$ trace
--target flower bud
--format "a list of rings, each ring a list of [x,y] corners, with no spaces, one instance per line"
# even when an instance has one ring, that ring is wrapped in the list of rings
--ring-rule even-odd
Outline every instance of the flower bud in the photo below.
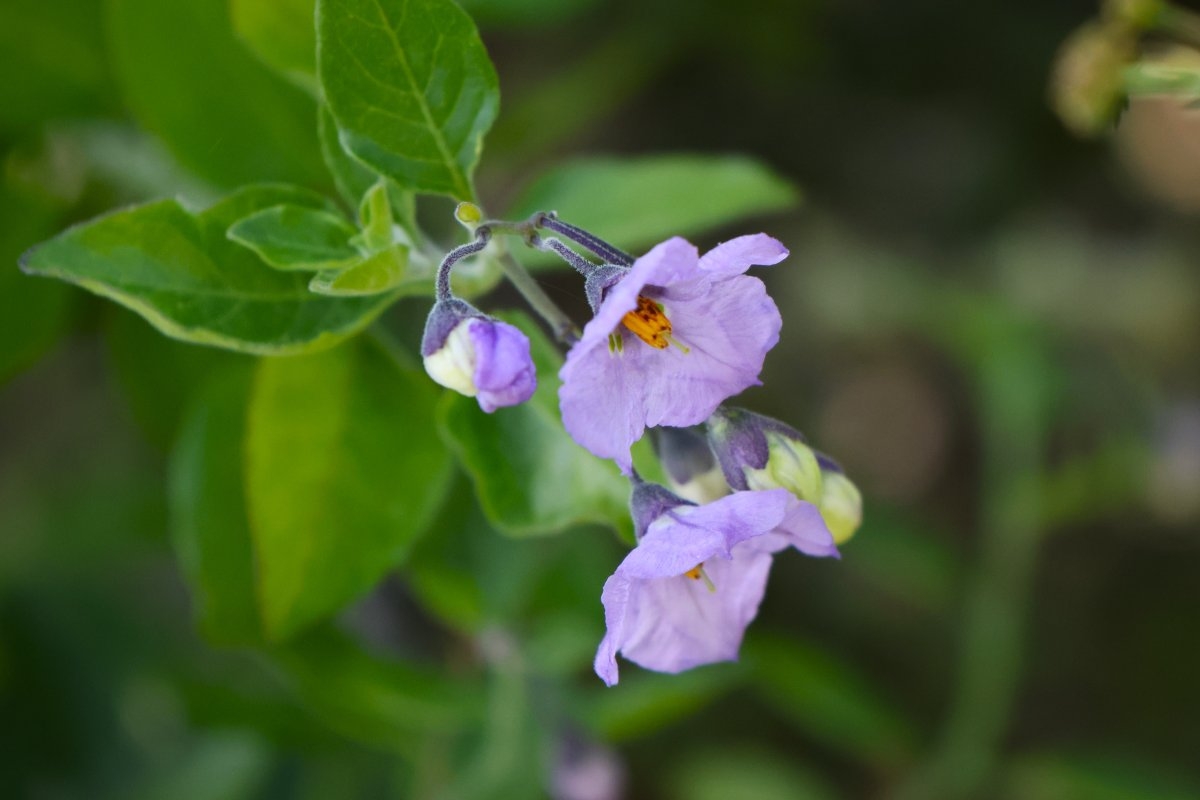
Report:
[[[516,327],[484,315],[465,302],[453,298],[435,303],[427,321],[421,349],[426,371],[435,382],[469,397],[476,397],[482,410],[489,413],[500,407],[516,405],[528,400],[536,388],[536,370],[532,361],[529,339]]]
[[[667,482],[671,490],[684,499],[701,504],[711,502],[728,494],[730,488],[704,436],[694,428],[674,428],[665,427],[654,429],[653,443],[657,454],[666,474]]]
[[[823,454],[817,453],[822,475],[822,491],[820,500],[817,504],[829,530],[833,535],[835,544],[840,545],[849,540],[856,532],[862,521],[862,497],[858,489],[845,475],[838,464]]]
[[[822,490],[822,473],[815,454],[798,431],[776,420],[741,409],[721,407],[707,421],[709,442],[730,487],[736,490],[764,490],[778,488],[789,489],[798,499],[819,503]]]
[[[1123,71],[1136,59],[1136,36],[1122,21],[1088,23],[1078,29],[1062,44],[1056,57],[1049,89],[1051,105],[1065,125],[1077,135],[1083,137],[1096,136],[1113,125],[1126,99]]]
[[[683,505],[697,505],[676,495],[666,488],[658,484],[643,481],[635,472],[633,479],[633,488],[630,500],[630,508],[636,537],[639,541],[645,534],[649,526],[670,509]]]

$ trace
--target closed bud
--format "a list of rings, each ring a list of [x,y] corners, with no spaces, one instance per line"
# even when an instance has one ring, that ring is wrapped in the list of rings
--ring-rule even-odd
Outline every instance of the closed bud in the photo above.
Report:
[[[785,487],[801,500],[818,503],[822,492],[822,472],[815,453],[806,443],[801,433],[779,421],[741,409],[721,407],[707,421],[709,443],[730,487],[737,490],[765,490]]]
[[[1078,136],[1090,138],[1113,126],[1126,99],[1124,71],[1136,59],[1136,36],[1124,22],[1120,21],[1089,22],[1078,29],[1061,45],[1054,64],[1049,90],[1051,104],[1064,124]]]
[[[861,524],[862,518],[862,496],[858,489],[846,476],[838,464],[822,454],[817,454],[822,474],[822,490],[820,500],[817,504],[829,530],[833,535],[835,544],[840,545],[849,540],[855,533]]]
[[[528,400],[536,388],[536,370],[532,361],[529,339],[516,327],[482,314],[464,301],[453,299],[436,302],[428,318],[422,343],[425,370],[436,383],[470,397],[475,397],[484,411],[490,413],[500,407],[516,405]]]

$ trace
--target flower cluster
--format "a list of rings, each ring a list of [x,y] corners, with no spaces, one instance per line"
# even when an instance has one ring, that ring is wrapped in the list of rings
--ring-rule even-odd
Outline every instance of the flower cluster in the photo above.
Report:
[[[559,375],[562,422],[575,441],[599,457],[613,460],[632,482],[631,507],[638,542],[604,585],[601,597],[607,630],[596,655],[595,671],[609,686],[618,682],[617,653],[648,669],[673,673],[703,664],[735,659],[746,628],[757,614],[774,554],[792,548],[813,557],[834,557],[861,523],[861,495],[833,460],[808,446],[802,435],[785,423],[722,404],[758,381],[767,352],[778,342],[782,320],[762,281],[745,274],[751,267],[776,265],[789,254],[780,242],[762,233],[738,237],[703,254],[678,236],[661,243],[636,260],[591,234],[543,212],[526,223],[482,222],[475,226],[476,240],[449,253],[438,276],[438,298],[427,323],[422,350],[427,370],[442,385],[478,399],[485,412],[526,401],[537,383],[527,338],[518,329],[485,315],[449,292],[449,272],[455,261],[483,250],[494,231],[518,232],[532,245],[556,253],[582,274],[593,316],[571,343]],[[634,468],[631,448],[649,429],[670,488],[644,481]],[[582,256],[562,238],[585,250],[601,264]]]

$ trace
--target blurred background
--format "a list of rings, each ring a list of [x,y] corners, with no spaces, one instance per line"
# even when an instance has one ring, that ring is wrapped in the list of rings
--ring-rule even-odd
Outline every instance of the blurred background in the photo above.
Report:
[[[1050,109],[1046,91],[1059,45],[1098,10],[1094,2],[882,0],[473,0],[466,2],[498,67],[504,100],[477,178],[488,207],[505,208],[548,166],[579,155],[631,156],[667,152],[753,155],[800,188],[800,207],[694,237],[703,248],[747,230],[766,230],[789,245],[791,259],[763,275],[784,314],[784,337],[743,405],[784,419],[841,462],[865,495],[865,523],[837,565],[781,557],[741,661],[671,677],[624,668],[620,689],[604,690],[589,669],[602,626],[597,592],[622,552],[609,531],[585,529],[548,540],[509,541],[490,531],[469,500],[444,523],[482,596],[480,634],[468,640],[442,623],[433,573],[399,574],[321,633],[278,652],[212,646],[196,630],[172,547],[167,462],[191,393],[210,368],[244,358],[169,341],[127,311],[71,287],[18,273],[18,254],[67,226],[119,205],[175,194],[200,204],[249,179],[284,179],[328,189],[319,161],[308,159],[316,127],[262,140],[256,95],[269,74],[234,34],[225,0],[197,0],[185,25],[146,0],[0,0],[0,760],[0,796],[27,798],[623,797],[638,798],[1200,798],[1200,225],[1200,112],[1171,97],[1134,99],[1114,127],[1089,142],[1072,136]],[[580,288],[569,274],[540,273],[551,296],[582,309]],[[280,98],[276,117],[315,118],[315,105],[298,91]],[[224,119],[223,147],[191,131],[195,116]],[[398,692],[414,663],[431,674],[429,691]],[[401,303],[390,318],[408,331],[424,306]]]

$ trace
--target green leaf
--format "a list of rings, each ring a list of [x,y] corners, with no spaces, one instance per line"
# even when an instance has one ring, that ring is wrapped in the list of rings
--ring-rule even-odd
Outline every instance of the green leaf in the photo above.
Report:
[[[390,245],[394,240],[393,228],[395,223],[389,193],[389,181],[382,178],[366,191],[361,200],[358,211],[359,222],[362,228],[358,241],[367,251],[377,251]]]
[[[364,196],[380,178],[378,173],[349,154],[339,141],[339,134],[331,112],[326,104],[322,104],[318,114],[318,130],[322,156],[338,190],[350,208],[356,207]]]
[[[315,0],[231,0],[230,9],[233,28],[238,37],[267,65],[315,95],[318,90],[316,66]]]
[[[759,633],[750,638],[743,647],[742,660],[753,671],[756,687],[770,706],[789,717],[804,731],[833,747],[872,763],[896,765],[904,762],[910,752],[912,733],[910,727],[897,711],[880,699],[867,681],[848,664],[840,662],[826,652],[791,639]]]
[[[296,354],[329,346],[362,328],[392,301],[392,295],[363,298],[325,298],[307,291],[308,275],[278,271],[263,264],[251,251],[225,238],[229,225],[261,209],[284,203],[323,208],[326,202],[318,195],[287,186],[257,186],[238,191],[201,213],[192,213],[170,199],[116,212],[70,229],[26,254],[22,265],[27,272],[64,279],[131,308],[164,333],[178,339],[264,355]]]
[[[260,598],[268,635],[281,640],[362,594],[404,560],[411,545],[427,527],[442,498],[450,467],[448,455],[438,440],[432,418],[437,392],[424,373],[402,369],[372,344],[358,342],[302,358],[264,360],[259,366],[248,415],[247,454],[247,495],[260,575]]]
[[[200,0],[180,4],[146,0],[110,0],[108,33],[114,64],[126,100],[141,124],[161,137],[178,160],[202,177],[224,187],[262,180],[279,180],[319,186],[327,181],[314,128],[315,100],[258,61],[234,35],[229,20],[229,0]]]
[[[1145,60],[1125,68],[1123,75],[1125,90],[1131,95],[1173,95],[1183,99],[1195,100],[1200,97],[1200,64],[1193,60],[1189,63],[1176,57],[1176,64],[1169,57],[1156,60]]]
[[[203,388],[190,408],[170,460],[169,477],[172,542],[191,591],[195,615],[201,629],[210,640],[225,645],[251,644],[263,640],[256,593],[253,548],[247,519],[242,470],[246,410],[253,374],[252,365],[248,361],[218,372]]]
[[[258,211],[234,223],[227,231],[228,238],[250,249],[269,265],[280,270],[318,271],[324,269],[339,269],[360,260],[360,254],[348,241],[358,233],[356,228],[339,215],[322,210],[282,204]]]
[[[610,158],[586,159],[562,165],[541,176],[523,192],[508,216],[519,219],[540,210],[556,210],[562,218],[632,252],[673,235],[689,236],[753,216],[791,209],[800,197],[793,187],[758,161],[738,156],[661,155],[630,160]],[[544,253],[530,254],[530,260],[546,264],[549,260]]]
[[[398,244],[362,259],[357,263],[340,270],[323,271],[314,276],[309,284],[310,291],[329,296],[363,296],[376,295],[399,287],[404,280],[408,263],[409,247]],[[429,284],[428,280],[413,283]]]
[[[443,436],[474,483],[481,505],[490,522],[507,535],[522,537],[558,533],[573,525],[592,523],[610,526],[632,540],[628,507],[629,485],[612,462],[598,459],[576,444],[563,428],[558,410],[556,375],[562,360],[554,346],[528,317],[513,315],[512,320],[530,337],[534,360],[538,369],[539,387],[530,402],[485,414],[474,399],[447,392],[439,411],[439,423]]]
[[[473,198],[472,173],[482,147],[482,138],[496,116],[499,101],[498,78],[470,17],[451,0],[319,0],[317,7],[318,71],[325,95],[340,132],[340,141],[349,152],[408,190],[447,194],[461,200]]]

